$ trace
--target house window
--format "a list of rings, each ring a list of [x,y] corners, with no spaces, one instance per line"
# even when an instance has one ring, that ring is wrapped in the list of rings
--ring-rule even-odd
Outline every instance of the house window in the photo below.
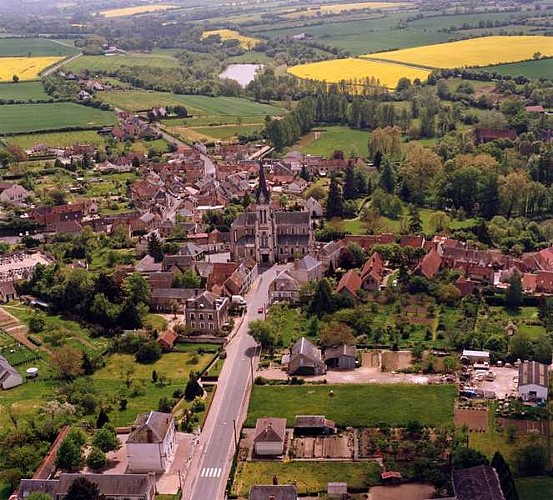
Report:
[[[205,324],[204,323],[200,323],[200,329],[203,329],[201,330],[205,329]]]
[[[195,328],[196,325],[195,322],[191,322],[191,327],[194,328]]]
[[[190,314],[190,319],[193,320],[195,320],[195,314],[193,313]]]
[[[211,323],[210,322],[209,327],[212,331],[214,328],[214,327],[213,323]]]
[[[204,319],[204,317],[203,313],[200,313],[199,315],[199,319],[202,320]]]
[[[213,316],[210,312],[210,314],[208,314],[208,320],[213,320]]]

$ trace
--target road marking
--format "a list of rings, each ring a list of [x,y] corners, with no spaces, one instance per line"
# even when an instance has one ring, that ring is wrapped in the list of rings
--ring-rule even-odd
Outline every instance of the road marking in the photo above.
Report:
[[[218,478],[221,476],[222,470],[221,468],[205,467],[203,467],[201,472],[200,477],[205,478]]]

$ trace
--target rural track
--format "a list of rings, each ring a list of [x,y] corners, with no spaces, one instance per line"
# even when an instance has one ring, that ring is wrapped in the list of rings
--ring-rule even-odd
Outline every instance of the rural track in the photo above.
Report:
[[[51,74],[56,71],[64,65],[69,63],[79,58],[83,55],[83,53],[79,53],[72,56],[61,61],[46,69],[40,76],[45,77],[49,76]]]

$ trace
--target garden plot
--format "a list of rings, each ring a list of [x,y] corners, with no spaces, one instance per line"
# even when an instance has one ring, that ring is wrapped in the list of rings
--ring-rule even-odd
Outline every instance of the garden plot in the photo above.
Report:
[[[353,459],[354,451],[354,444],[353,431],[331,436],[303,437],[294,438],[291,448],[290,453],[295,459]]]

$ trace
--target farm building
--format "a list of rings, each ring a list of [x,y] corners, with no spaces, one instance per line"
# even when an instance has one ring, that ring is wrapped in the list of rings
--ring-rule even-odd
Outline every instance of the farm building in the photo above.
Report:
[[[336,432],[336,426],[334,421],[326,419],[324,415],[312,416],[314,415],[300,415],[296,417],[294,427],[294,435],[328,435]]]
[[[250,487],[249,496],[249,500],[297,500],[297,489],[295,485],[254,485]]]
[[[288,364],[288,373],[291,375],[322,375],[326,373],[326,366],[322,359],[321,351],[304,337],[303,337],[294,343],[291,349]]]
[[[480,363],[489,363],[490,359],[490,353],[487,351],[481,351],[464,349],[460,358],[462,362],[469,364]]]
[[[139,415],[136,420],[133,429],[126,442],[126,447],[129,471],[133,473],[142,472],[163,472],[165,471],[176,448],[176,437],[174,421],[172,414],[150,411],[152,412]]]
[[[327,348],[325,351],[324,356],[327,367],[342,370],[351,370],[355,369],[356,363],[356,349],[354,345],[341,344],[343,345]]]
[[[520,364],[518,378],[518,395],[525,401],[546,401],[548,396],[549,376],[549,366],[533,361],[526,361]]]
[[[0,355],[0,387],[5,390],[21,385],[23,383],[23,379],[17,370],[10,365],[8,361],[4,357]]]
[[[286,419],[280,418],[261,418],[257,420],[256,424],[254,440],[254,450],[256,455],[263,456],[278,456],[284,454],[284,443],[286,431]]]

